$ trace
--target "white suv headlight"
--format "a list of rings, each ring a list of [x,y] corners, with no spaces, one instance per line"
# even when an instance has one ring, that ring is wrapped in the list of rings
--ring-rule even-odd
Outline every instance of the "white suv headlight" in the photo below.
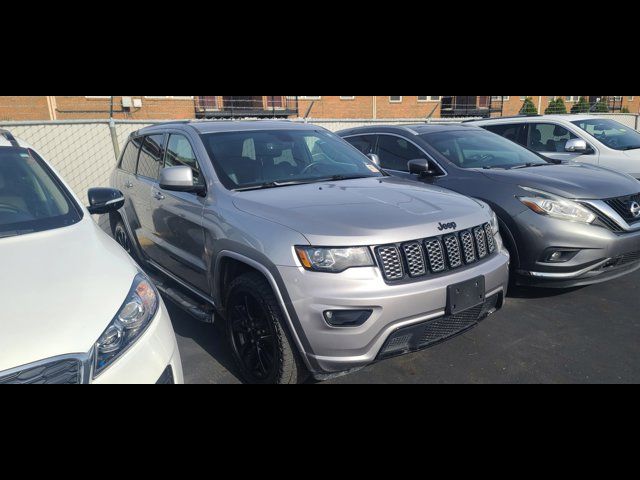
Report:
[[[595,214],[583,206],[573,201],[545,192],[536,190],[526,187],[519,187],[533,194],[532,196],[518,197],[521,202],[533,211],[541,215],[545,215],[564,220],[592,224],[597,218]]]
[[[130,347],[144,332],[156,315],[159,305],[159,295],[151,282],[144,274],[140,273],[135,278],[132,286],[122,306],[111,323],[97,341],[94,350],[94,365],[93,378],[97,377],[102,371],[110,365]]]

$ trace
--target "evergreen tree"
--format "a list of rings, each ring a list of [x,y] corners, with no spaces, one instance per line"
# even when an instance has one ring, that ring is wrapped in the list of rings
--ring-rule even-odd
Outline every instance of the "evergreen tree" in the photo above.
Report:
[[[550,101],[549,105],[545,111],[545,114],[566,114],[567,112],[566,106],[562,98],[558,97],[557,99]]]
[[[571,111],[571,113],[588,113],[590,110],[590,105],[586,97],[582,96],[581,96],[578,102],[572,106]]]
[[[520,111],[520,114],[525,115],[537,115],[538,111],[531,97],[526,97],[526,98]]]

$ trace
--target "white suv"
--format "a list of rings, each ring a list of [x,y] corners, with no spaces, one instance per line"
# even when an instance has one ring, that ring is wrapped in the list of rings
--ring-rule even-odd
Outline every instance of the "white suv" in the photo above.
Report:
[[[612,119],[590,115],[547,115],[545,116],[529,116],[492,119],[472,122],[477,125],[514,141],[549,158],[560,160],[570,160],[594,165],[629,174],[640,180],[640,133]]]
[[[89,192],[91,207],[85,209],[39,154],[6,131],[0,130],[0,292],[0,384],[62,383],[67,384],[96,383],[183,383],[183,374],[175,336],[165,307],[156,289],[121,247],[95,224],[89,213],[106,213],[122,206],[124,200],[120,191],[109,189],[94,189]]]

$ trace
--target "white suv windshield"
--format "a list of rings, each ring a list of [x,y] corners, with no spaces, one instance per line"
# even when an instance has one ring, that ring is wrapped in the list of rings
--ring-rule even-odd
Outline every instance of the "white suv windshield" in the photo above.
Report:
[[[245,190],[257,188],[268,188],[321,181],[383,176],[379,169],[362,154],[345,142],[325,132],[308,130],[279,130],[275,131],[254,131],[207,134],[202,136],[219,178],[226,188],[234,190]]]
[[[640,133],[617,122],[609,119],[597,119],[582,120],[571,122],[608,147],[617,150],[627,150],[640,149]]]
[[[0,238],[63,227],[78,222],[82,217],[81,211],[41,159],[32,151],[20,148],[0,148]]]

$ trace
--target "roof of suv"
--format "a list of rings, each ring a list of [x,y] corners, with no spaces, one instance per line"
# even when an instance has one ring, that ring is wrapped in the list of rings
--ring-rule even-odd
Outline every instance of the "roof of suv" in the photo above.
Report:
[[[252,120],[232,121],[202,120],[200,121],[180,121],[161,123],[146,127],[138,131],[137,134],[142,134],[149,133],[171,127],[188,126],[194,129],[200,134],[227,132],[267,130],[314,130],[322,127],[311,124],[281,120]]]
[[[379,131],[382,132],[387,131],[400,130],[415,135],[419,135],[447,131],[474,130],[480,130],[480,127],[476,125],[465,123],[446,123],[436,124],[415,124],[393,125],[388,125],[380,124],[370,125],[345,129],[338,132],[341,135],[347,135],[359,133]]]
[[[505,117],[477,120],[473,120],[466,122],[469,123],[479,125],[497,124],[504,123],[512,123],[515,121],[519,121],[524,123],[546,121],[544,120],[570,122],[584,120],[600,118],[596,116],[585,114],[554,114],[550,115],[524,115],[509,117]]]

